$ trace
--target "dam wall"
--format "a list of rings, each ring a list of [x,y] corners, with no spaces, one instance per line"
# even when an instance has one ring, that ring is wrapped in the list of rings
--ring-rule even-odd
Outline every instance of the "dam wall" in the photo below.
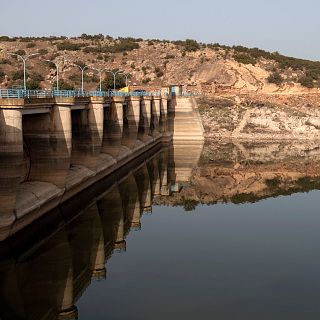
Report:
[[[186,97],[182,99],[178,96],[174,96],[169,100],[168,113],[169,119],[171,119],[170,123],[170,133],[172,131],[173,141],[181,142],[190,143],[194,142],[196,144],[200,141],[204,141],[204,130],[198,108],[196,101],[193,97]]]
[[[60,205],[103,178],[109,175],[158,144],[169,145],[173,140],[182,141],[184,133],[186,140],[203,140],[202,125],[192,98],[186,97],[132,96],[116,97],[28,98],[19,99],[15,98],[0,99],[0,211],[0,241],[8,237],[27,226],[47,212]]]

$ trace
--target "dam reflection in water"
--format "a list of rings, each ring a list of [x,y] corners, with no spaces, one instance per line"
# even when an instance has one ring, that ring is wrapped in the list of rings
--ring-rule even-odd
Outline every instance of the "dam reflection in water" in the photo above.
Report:
[[[320,184],[320,153],[315,144],[302,147],[279,144],[253,146],[240,143],[206,145],[202,153],[202,146],[175,146],[159,150],[153,157],[141,161],[91,188],[23,232],[3,243],[0,249],[0,315],[1,319],[135,319],[258,319],[317,319],[320,309],[318,301],[320,286],[320,217],[318,213],[318,203]],[[300,192],[313,191],[305,195]]]

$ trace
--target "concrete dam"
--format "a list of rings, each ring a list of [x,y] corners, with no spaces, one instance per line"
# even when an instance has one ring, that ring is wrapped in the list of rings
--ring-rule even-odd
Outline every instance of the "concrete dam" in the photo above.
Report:
[[[57,207],[70,200],[98,182],[113,174],[145,154],[163,146],[175,145],[175,155],[180,159],[181,168],[178,175],[171,176],[171,188],[179,188],[177,182],[188,177],[190,166],[186,165],[191,153],[203,147],[203,128],[194,97],[176,96],[128,96],[98,97],[0,98],[0,227],[0,241],[4,240],[12,235],[25,228]],[[189,152],[181,152],[180,146],[189,146]],[[165,192],[166,183],[164,184],[161,192]]]

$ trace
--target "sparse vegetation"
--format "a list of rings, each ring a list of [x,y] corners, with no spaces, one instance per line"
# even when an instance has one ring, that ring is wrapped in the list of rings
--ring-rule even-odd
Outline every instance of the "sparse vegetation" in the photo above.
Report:
[[[88,46],[83,49],[83,52],[88,53],[123,53],[137,49],[140,47],[138,43],[132,40],[124,39],[122,39],[110,46]]]
[[[73,43],[69,41],[64,41],[64,42],[57,44],[57,49],[60,51],[66,50],[69,51],[76,51],[80,50],[83,46],[83,44]]]
[[[141,69],[144,75],[148,74],[147,73],[147,67],[143,66]]]
[[[18,70],[14,72],[13,72],[11,77],[13,81],[14,79],[14,81],[17,80],[23,80],[24,78],[24,72],[22,70]],[[28,77],[28,73],[26,76]]]
[[[107,73],[102,83],[102,89],[106,91],[114,88],[114,78],[112,74]],[[125,78],[122,74],[117,74],[116,79],[116,89],[119,89],[125,87],[126,83]]]
[[[279,188],[281,181],[277,176],[276,178],[270,179],[268,179],[265,181],[268,188],[274,190],[272,189],[276,189]]]
[[[161,81],[162,77],[169,74],[166,78],[170,83],[175,68],[187,68],[185,62],[193,59],[197,64],[224,59],[233,59],[242,64],[258,65],[271,73],[267,79],[258,78],[257,82],[262,83],[266,80],[279,86],[285,82],[298,83],[307,88],[315,88],[320,87],[320,62],[307,60],[284,56],[277,52],[270,52],[256,48],[248,48],[241,46],[228,46],[217,43],[203,44],[191,39],[180,41],[173,41],[154,39],[145,40],[132,38],[114,38],[104,34],[89,35],[84,33],[79,37],[16,37],[0,36],[2,42],[6,52],[14,52],[23,56],[27,53],[39,52],[38,57],[32,58],[33,62],[29,61],[27,68],[31,75],[35,72],[41,73],[39,67],[40,63],[38,61],[40,56],[45,56],[45,59],[55,60],[59,55],[72,64],[75,57],[81,58],[84,64],[94,65],[103,63],[109,68],[121,67],[125,72],[132,72],[135,84],[151,82],[158,85]],[[16,59],[3,55],[0,61],[1,69],[10,76],[8,85],[16,85],[23,78],[9,65],[16,66]],[[191,67],[194,63],[189,63],[190,67],[185,73],[185,81],[189,81],[189,85],[199,85],[199,80],[196,76],[196,66]],[[203,48],[211,49],[215,52],[208,54]],[[67,71],[65,78],[70,78],[72,71]],[[91,77],[85,77],[85,81],[92,84]],[[170,68],[166,67],[173,58],[176,63],[170,63]],[[164,63],[154,64],[162,58]],[[79,55],[74,55],[73,51],[77,52],[82,51]],[[143,52],[148,44],[148,53]],[[138,49],[142,50],[136,53],[130,52]],[[218,87],[223,82],[217,81]],[[11,76],[14,70],[14,77]],[[139,44],[144,41],[143,45]]]
[[[0,81],[3,81],[5,77],[5,73],[1,68],[0,70]]]
[[[154,71],[157,77],[159,78],[163,76],[164,74],[164,72],[158,67],[156,67]]]
[[[31,79],[27,81],[27,89],[32,90],[36,90],[41,89],[41,87],[40,82],[32,79]]]
[[[16,54],[21,56],[25,56],[26,54],[25,50],[18,50],[14,52],[16,53]]]
[[[147,77],[146,79],[145,77],[142,81],[143,84],[147,84],[147,83],[151,82],[151,78]]]
[[[238,53],[234,55],[234,59],[238,62],[244,64],[250,64],[255,65],[257,62],[257,60],[253,57],[252,56],[245,53]]]
[[[282,76],[281,76],[279,72],[276,71],[271,74],[270,75],[267,79],[268,82],[271,83],[278,85],[282,84],[284,80]]]
[[[10,60],[6,59],[0,59],[0,66],[1,64],[4,65],[6,64],[11,65],[12,64]]]
[[[27,48],[32,48],[36,47],[36,43],[32,42],[31,42],[27,44],[26,47]]]
[[[44,55],[48,54],[48,50],[46,49],[39,49],[38,52],[40,55]]]
[[[44,76],[41,74],[37,72],[35,72],[30,75],[31,80],[35,81],[33,82],[37,82],[41,83],[39,82],[44,81]]]
[[[59,89],[62,90],[74,90],[74,85],[73,85],[65,80],[64,79],[60,79],[62,80],[59,80]],[[55,89],[56,89],[57,83],[55,80],[53,84],[52,83],[52,88]]]
[[[312,77],[305,75],[307,76],[301,76],[303,77],[299,78],[298,82],[303,86],[308,88],[312,88],[315,86],[314,79]]]
[[[187,39],[184,41],[174,41],[173,43],[181,48],[183,51],[192,52],[198,51],[201,47],[199,43],[196,41],[191,39]]]

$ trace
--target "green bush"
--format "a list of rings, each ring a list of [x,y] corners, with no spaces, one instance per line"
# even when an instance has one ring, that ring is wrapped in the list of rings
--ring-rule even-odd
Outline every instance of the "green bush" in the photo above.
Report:
[[[0,59],[0,64],[4,65],[5,64],[12,65],[11,61],[8,59]]]
[[[5,73],[1,68],[0,70],[0,81],[3,81],[5,77]]]
[[[250,64],[255,65],[257,62],[257,60],[251,56],[245,53],[237,53],[235,54],[234,55],[234,59],[238,62],[242,64]]]
[[[281,182],[280,178],[276,177],[277,178],[270,179],[266,179],[265,182],[268,188],[271,189],[275,189],[279,188],[279,187],[281,183]]]
[[[36,47],[36,44],[32,42],[30,44],[29,42],[26,46],[26,48],[32,48]]]
[[[88,35],[84,33],[79,37],[86,40],[104,40],[104,35],[102,34],[92,35]]]
[[[63,79],[60,79],[59,82],[59,89],[62,90],[74,90],[74,86]],[[57,83],[56,81],[55,81],[52,86],[53,89],[56,89]]]
[[[13,71],[11,78],[13,78],[11,79],[15,81],[18,80],[23,80],[24,78],[24,74],[23,70],[19,70],[14,72]],[[28,74],[26,74],[26,77],[28,77]]]
[[[11,38],[7,36],[0,36],[0,41],[7,42],[12,42],[17,40],[15,38]]]
[[[35,80],[31,79],[27,81],[27,89],[32,90],[36,90],[41,89],[40,81]]]
[[[163,76],[164,74],[162,70],[158,67],[156,67],[154,71],[157,77],[159,78]]]
[[[142,81],[143,84],[146,84],[150,82],[151,80],[148,76],[146,79],[145,77]]]
[[[312,77],[308,76],[304,76],[300,78],[299,78],[298,82],[303,86],[309,88],[313,88],[315,86],[314,79]]]
[[[143,74],[146,75],[147,73],[147,67],[143,66],[142,65],[141,71],[142,69]]]
[[[114,78],[112,74],[108,73],[107,73],[102,83],[102,90],[106,91],[114,88]],[[118,74],[117,73],[116,80],[116,89],[118,89],[122,88],[126,86],[126,81],[124,75]]]
[[[190,212],[195,211],[197,207],[199,204],[199,202],[195,200],[187,199],[183,198],[183,204],[182,202],[183,207],[186,212]]]
[[[35,72],[30,75],[31,80],[36,81],[34,82],[39,82],[44,81],[44,78],[42,74]]]
[[[48,50],[46,49],[39,49],[38,52],[40,55],[44,55],[48,54]]]
[[[267,79],[268,82],[271,83],[278,85],[282,84],[284,80],[282,76],[281,76],[279,72],[276,71],[269,75],[269,77]]]
[[[98,46],[88,47],[88,46],[83,49],[83,52],[88,53],[123,53],[137,49],[140,47],[138,43],[131,40],[124,39],[122,39],[118,42],[109,46]]]
[[[17,50],[15,53],[21,56],[25,56],[26,54],[27,53],[23,50]]]
[[[66,50],[69,51],[76,51],[80,50],[83,46],[83,44],[73,43],[68,41],[64,41],[64,42],[57,44],[57,49],[60,51]]]
[[[185,51],[189,52],[193,52],[197,51],[201,48],[200,44],[196,41],[191,39],[187,39],[184,41],[174,41],[173,43],[178,46],[179,46]]]

